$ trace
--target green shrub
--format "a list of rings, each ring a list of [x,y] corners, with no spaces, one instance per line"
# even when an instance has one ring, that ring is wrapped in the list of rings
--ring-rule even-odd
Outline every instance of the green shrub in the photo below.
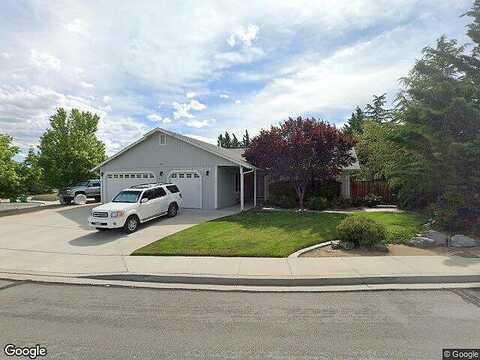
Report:
[[[374,207],[382,203],[382,197],[374,194],[369,194],[365,197],[364,201],[367,207]]]
[[[323,210],[327,208],[328,208],[329,204],[328,200],[326,198],[318,196],[313,196],[307,200],[306,205],[307,208],[313,210]]]
[[[286,182],[278,182],[270,184],[269,189],[269,196],[266,205],[268,206],[284,208],[296,208],[298,203],[295,190],[290,183]]]
[[[308,191],[306,196],[307,198],[314,197],[322,197],[326,199],[331,202],[340,195],[340,184],[335,181],[330,181],[323,183],[314,183]]]
[[[370,219],[359,216],[349,216],[342,221],[336,228],[340,240],[345,241],[350,241],[361,246],[372,246],[381,242],[385,242],[386,238],[386,230],[384,226]]]
[[[332,207],[337,208],[344,209],[352,207],[353,203],[352,199],[346,198],[338,197],[332,200]]]

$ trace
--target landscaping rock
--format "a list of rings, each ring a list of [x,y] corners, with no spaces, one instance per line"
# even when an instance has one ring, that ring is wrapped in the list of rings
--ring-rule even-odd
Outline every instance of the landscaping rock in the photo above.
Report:
[[[330,245],[332,249],[342,249],[343,247],[340,240],[334,240],[330,242],[331,245]]]
[[[425,248],[437,246],[435,240],[428,237],[422,236],[416,236],[410,240],[410,245],[417,246],[415,247]]]
[[[453,247],[469,247],[480,246],[480,241],[474,239],[470,237],[463,235],[453,235],[450,241],[450,246]]]
[[[429,230],[423,234],[423,237],[426,237],[434,240],[436,245],[441,246],[446,246],[448,242],[449,237],[447,234],[437,231],[433,230]]]
[[[372,250],[380,252],[388,253],[389,251],[388,246],[383,243],[377,243],[379,244],[375,244],[372,248]]]
[[[355,243],[350,241],[343,241],[342,240],[341,245],[344,250],[351,250],[355,248]]]

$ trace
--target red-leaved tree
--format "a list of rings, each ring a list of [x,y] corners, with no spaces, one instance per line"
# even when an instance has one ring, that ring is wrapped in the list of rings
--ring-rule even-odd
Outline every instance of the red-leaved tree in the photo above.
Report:
[[[273,126],[268,130],[262,130],[259,135],[253,138],[245,153],[246,159],[254,165],[267,171],[277,180],[288,180],[295,189],[299,202],[299,207],[303,210],[305,193],[313,178],[320,181],[332,179],[340,173],[343,167],[349,166],[354,160],[351,153],[354,142],[350,136],[344,134],[328,123],[311,118],[303,119],[299,117],[295,119],[290,118],[278,126]]]

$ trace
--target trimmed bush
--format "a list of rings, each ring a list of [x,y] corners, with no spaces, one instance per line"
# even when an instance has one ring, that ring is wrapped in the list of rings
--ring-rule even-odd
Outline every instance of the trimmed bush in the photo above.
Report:
[[[381,204],[382,200],[382,197],[374,194],[368,194],[364,199],[366,206],[371,207],[375,207],[380,204]]]
[[[385,242],[387,235],[385,227],[381,224],[378,223],[373,220],[360,216],[349,216],[342,221],[336,228],[339,239],[343,241],[350,241],[354,243],[358,246],[372,246],[378,243]]]
[[[269,190],[269,196],[266,205],[269,206],[283,208],[296,208],[298,203],[295,191],[290,183],[286,182],[277,182],[270,184]]]
[[[318,196],[312,196],[312,197],[308,199],[306,203],[306,207],[311,210],[323,210],[327,208],[328,208],[329,204],[328,200],[326,198]]]
[[[290,194],[270,194],[268,199],[266,203],[267,206],[271,206],[276,207],[283,208],[287,209],[296,208],[297,204],[297,201],[295,197]]]

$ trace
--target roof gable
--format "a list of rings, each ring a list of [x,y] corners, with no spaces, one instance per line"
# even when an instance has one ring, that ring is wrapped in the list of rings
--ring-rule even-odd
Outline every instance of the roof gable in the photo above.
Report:
[[[146,140],[147,138],[156,133],[162,133],[187,143],[197,148],[215,155],[239,165],[249,168],[256,168],[248,162],[239,154],[230,152],[231,149],[225,149],[212,144],[170,131],[159,128],[155,128],[147,133],[141,138],[126,147],[110,157],[103,162],[91,170],[94,171],[105,165],[133,148],[140,143]]]

